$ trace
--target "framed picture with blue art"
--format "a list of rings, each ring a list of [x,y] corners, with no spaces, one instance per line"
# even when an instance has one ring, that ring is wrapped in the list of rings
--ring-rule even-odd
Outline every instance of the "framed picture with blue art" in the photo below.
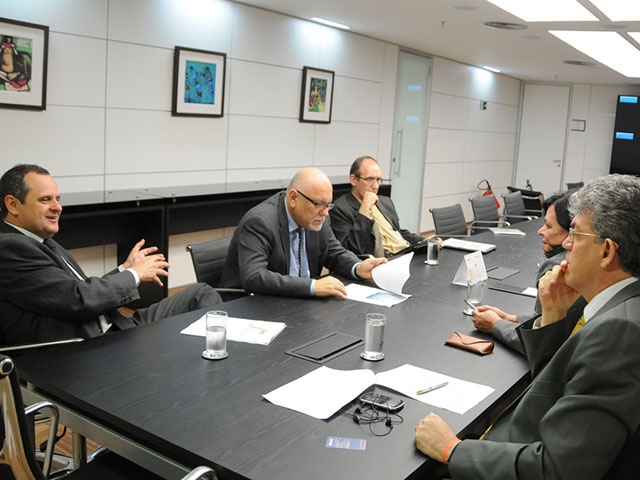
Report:
[[[0,107],[39,110],[46,110],[46,95],[49,27],[0,17]]]
[[[331,119],[333,92],[334,76],[334,72],[332,71],[304,66],[303,70],[302,91],[301,96],[300,115],[299,119],[301,122],[322,123],[330,123]]]
[[[172,116],[196,116],[223,117],[226,54],[217,52],[179,47],[175,47],[174,54],[174,68],[172,110]]]

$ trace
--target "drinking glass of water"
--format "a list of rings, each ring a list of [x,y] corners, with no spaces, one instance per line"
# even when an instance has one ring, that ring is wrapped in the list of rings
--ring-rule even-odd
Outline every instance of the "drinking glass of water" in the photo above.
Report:
[[[470,279],[467,284],[467,294],[465,302],[465,307],[463,313],[466,315],[473,316],[473,310],[482,303],[483,298],[485,291],[486,281],[482,281],[472,282]],[[475,308],[470,308],[472,304]]]
[[[439,242],[437,237],[430,237],[427,242],[427,259],[424,263],[428,265],[438,265],[439,263],[438,256],[439,258]]]
[[[365,332],[365,340],[364,351],[360,354],[361,358],[371,361],[378,361],[384,359],[383,347],[386,323],[386,316],[378,313],[366,313]]]
[[[226,349],[227,337],[227,312],[221,311],[208,311],[205,316],[206,328],[206,349],[202,353],[203,358],[212,360],[223,359],[227,357],[228,353]]]

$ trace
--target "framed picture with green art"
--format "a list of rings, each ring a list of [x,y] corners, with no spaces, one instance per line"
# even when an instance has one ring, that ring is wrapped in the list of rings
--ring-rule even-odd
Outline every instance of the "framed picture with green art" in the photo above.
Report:
[[[306,66],[303,69],[302,91],[301,95],[300,118],[300,122],[325,123],[330,123],[331,119],[334,77],[335,72]]]
[[[40,110],[44,110],[46,106],[48,43],[49,27],[0,17],[0,107]]]
[[[226,54],[217,52],[179,47],[175,47],[174,58],[172,112],[172,116],[195,116],[218,117],[223,117]]]

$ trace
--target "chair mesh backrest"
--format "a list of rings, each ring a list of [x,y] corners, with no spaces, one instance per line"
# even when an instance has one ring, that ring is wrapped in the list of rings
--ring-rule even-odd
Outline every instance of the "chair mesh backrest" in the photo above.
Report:
[[[6,478],[7,469],[11,469],[14,478],[34,478],[38,480],[44,480],[45,478],[37,463],[34,452],[24,413],[19,381],[12,359],[0,354],[0,406],[1,416],[0,427],[2,447],[0,458],[0,478]]]
[[[582,181],[578,181],[580,182],[571,183],[567,183],[567,189],[570,190],[578,189],[584,186],[584,182]]]
[[[213,240],[190,245],[190,252],[196,276],[197,281],[209,284],[214,287],[218,287],[223,271],[227,253],[232,237],[226,237],[221,239]]]
[[[494,195],[487,195],[485,196],[472,197],[470,200],[474,216],[474,220],[479,221],[484,221],[499,222],[499,214]]]
[[[544,197],[541,191],[537,191],[531,190],[527,188],[519,188],[511,186],[507,186],[509,192],[515,192],[519,191],[521,193],[525,209],[534,210],[542,210],[543,208]]]
[[[437,235],[445,236],[450,235],[467,235],[467,224],[460,204],[454,204],[456,205],[438,208],[432,208],[431,210]]]
[[[525,207],[521,192],[520,191],[516,191],[503,195],[504,203],[504,209],[505,215],[525,215]]]

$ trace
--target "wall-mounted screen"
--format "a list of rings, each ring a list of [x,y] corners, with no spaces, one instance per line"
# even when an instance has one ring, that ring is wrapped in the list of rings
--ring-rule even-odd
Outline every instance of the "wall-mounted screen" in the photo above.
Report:
[[[610,168],[610,173],[615,173],[640,175],[640,101],[638,96],[620,95],[618,99],[615,122],[613,144]]]

